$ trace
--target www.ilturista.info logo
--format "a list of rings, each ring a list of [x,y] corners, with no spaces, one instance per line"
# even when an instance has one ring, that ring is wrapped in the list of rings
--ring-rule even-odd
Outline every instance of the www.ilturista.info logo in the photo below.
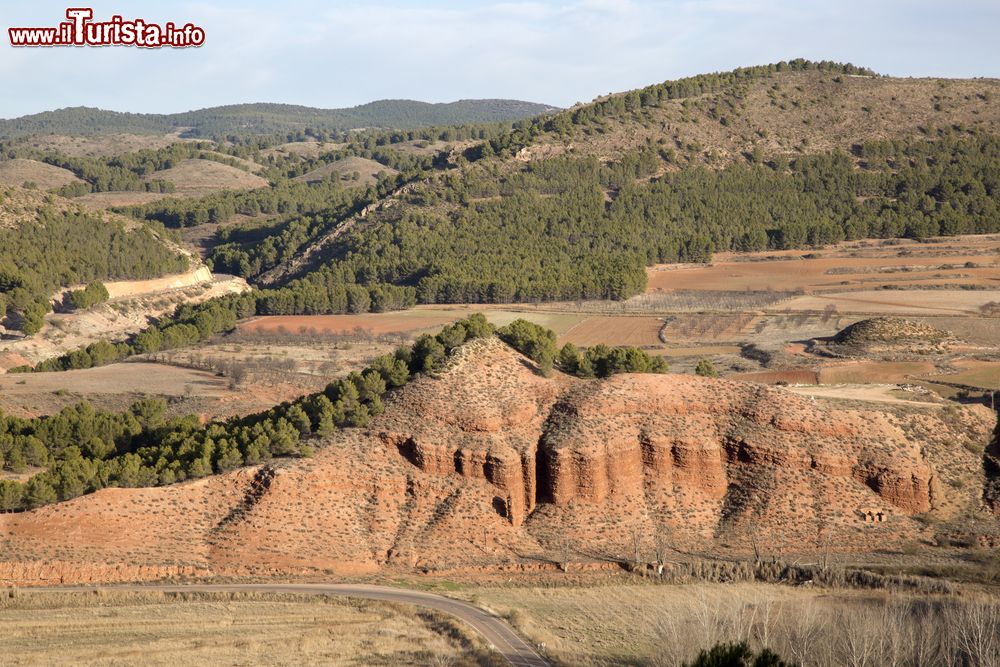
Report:
[[[140,19],[124,20],[119,14],[104,22],[94,22],[92,8],[67,8],[66,13],[67,20],[54,27],[8,28],[11,45],[17,47],[82,46],[134,46],[148,48],[173,47],[178,48],[201,46],[205,40],[205,30],[190,23],[180,26],[170,21],[162,25]]]

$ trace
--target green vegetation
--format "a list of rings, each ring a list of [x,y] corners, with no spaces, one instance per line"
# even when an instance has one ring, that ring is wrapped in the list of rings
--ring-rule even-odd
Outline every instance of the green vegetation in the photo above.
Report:
[[[76,310],[86,309],[108,300],[109,294],[104,284],[98,280],[94,280],[87,284],[85,288],[78,290],[71,291],[68,296],[68,303]]]
[[[37,212],[37,221],[21,224],[12,229],[0,227],[0,318],[13,310],[21,320],[20,327],[25,334],[32,335],[42,327],[44,315],[51,309],[50,296],[57,288],[97,280],[147,279],[185,270],[188,264],[187,258],[172,251],[147,226],[127,231],[119,221],[105,220],[81,210],[60,211],[44,204]]]
[[[357,281],[414,286],[420,303],[485,302],[627,298],[645,289],[645,265],[661,262],[697,262],[709,260],[712,252],[798,248],[867,237],[923,237],[947,234],[994,232],[1000,230],[1000,138],[975,132],[944,130],[933,140],[896,140],[859,145],[857,158],[843,153],[801,156],[790,163],[736,164],[718,171],[690,167],[649,181],[664,159],[653,145],[629,155],[617,164],[603,165],[594,159],[558,158],[531,163],[510,173],[493,160],[415,187],[405,207],[344,234],[333,252],[337,268]],[[887,155],[881,163],[866,156]]]
[[[33,508],[110,486],[157,486],[202,477],[282,456],[308,456],[312,452],[307,439],[312,435],[328,435],[338,428],[362,426],[383,410],[382,398],[388,390],[405,385],[413,375],[437,371],[452,349],[471,339],[492,335],[493,328],[480,313],[445,328],[438,336],[422,336],[414,345],[401,347],[395,354],[377,358],[370,367],[329,384],[324,391],[282,404],[265,412],[201,426],[196,415],[166,420],[164,401],[151,399],[139,401],[124,413],[98,412],[84,402],[47,418],[21,419],[0,414],[0,466],[15,472],[24,472],[30,466],[47,468],[24,483],[0,480],[0,509]]]
[[[651,357],[643,350],[633,347],[619,347],[611,348],[603,344],[581,349],[568,342],[557,353],[556,344],[557,335],[551,330],[526,320],[518,319],[497,331],[498,336],[508,344],[536,362],[543,374],[548,375],[555,364],[565,373],[587,378],[606,377],[619,373],[666,373],[668,369],[666,361],[660,357]]]
[[[712,361],[704,358],[697,362],[695,370],[696,375],[704,377],[717,377],[718,373]]]
[[[0,121],[0,136],[13,137],[40,134],[90,135],[120,133],[148,133],[165,134],[180,128],[189,128],[185,136],[206,137],[246,136],[297,133],[324,138],[328,133],[337,133],[354,128],[387,127],[402,129],[436,126],[509,121],[532,117],[547,111],[550,106],[513,100],[465,100],[449,103],[435,104],[406,100],[381,100],[347,109],[323,109],[281,104],[246,104],[223,106],[168,115],[123,113],[84,107],[69,108]]]
[[[635,347],[610,347],[601,343],[587,348],[578,348],[569,342],[559,351],[558,362],[559,368],[565,372],[587,378],[592,377],[606,377],[620,373],[666,373],[669,367],[667,362],[663,357],[651,356],[643,350]]]
[[[47,468],[24,482],[0,481],[0,510],[31,508],[71,498],[109,486],[155,486],[193,479],[284,456],[310,456],[309,437],[329,435],[339,428],[360,427],[383,411],[386,392],[403,386],[414,376],[438,372],[454,349],[469,341],[494,335],[494,328],[479,312],[444,328],[436,335],[423,334],[410,346],[401,346],[394,354],[377,357],[368,368],[331,383],[323,391],[288,402],[261,413],[202,426],[196,415],[167,419],[163,400],[146,398],[122,413],[99,412],[84,402],[47,417],[24,419],[0,414],[0,467],[20,474],[30,467]],[[563,369],[587,377],[603,377],[619,372],[666,372],[666,365],[637,349],[595,346],[580,353],[576,370]],[[551,371],[555,355],[555,333],[520,319],[497,332],[502,339],[534,359],[546,372]],[[224,323],[239,312],[214,308],[194,316],[194,322],[173,325],[197,330],[199,323],[207,329],[221,324],[210,320],[212,313]],[[157,334],[141,333],[135,343],[152,349],[176,335],[170,327]],[[83,352],[92,362],[118,353],[116,346],[98,342]],[[250,294],[235,299],[235,305],[249,307],[254,298]]]
[[[792,663],[782,660],[778,655],[767,649],[756,652],[750,649],[746,642],[729,644],[718,644],[710,649],[701,651],[696,659],[690,663],[684,663],[685,667],[796,667],[797,663]]]

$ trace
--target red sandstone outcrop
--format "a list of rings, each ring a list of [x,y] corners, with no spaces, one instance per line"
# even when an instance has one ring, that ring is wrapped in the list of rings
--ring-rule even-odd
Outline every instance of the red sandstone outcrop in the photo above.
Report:
[[[977,512],[982,506],[983,460],[975,451],[988,442],[996,419],[985,409],[892,408],[842,409],[773,387],[679,375],[620,375],[602,381],[540,376],[528,361],[495,339],[466,345],[437,377],[418,378],[390,399],[386,412],[365,429],[346,429],[329,438],[312,459],[282,461],[190,483],[151,489],[110,489],[28,513],[0,516],[0,581],[24,583],[142,579],[175,576],[325,572],[353,574],[389,569],[516,568],[541,558],[557,560],[626,554],[637,537],[649,552],[658,539],[693,548],[746,548],[748,536],[789,549],[814,550],[820,534],[833,536],[836,549],[866,550],[913,538],[921,527],[911,516],[924,513],[944,519]],[[867,520],[860,510],[881,513],[882,521]]]

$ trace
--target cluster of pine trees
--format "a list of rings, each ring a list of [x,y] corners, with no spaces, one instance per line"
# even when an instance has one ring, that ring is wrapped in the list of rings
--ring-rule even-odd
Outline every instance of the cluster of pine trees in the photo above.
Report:
[[[667,373],[668,365],[664,358],[651,356],[642,349],[628,346],[612,347],[602,344],[581,348],[567,342],[560,350],[556,345],[557,336],[552,330],[523,319],[518,319],[497,330],[497,335],[508,344],[536,362],[543,374],[548,375],[554,366],[565,373],[585,378],[602,378],[621,373]]]
[[[89,283],[82,289],[71,291],[68,295],[68,302],[73,309],[79,310],[86,309],[108,300],[109,296],[109,292],[103,283],[99,280],[94,280]]]
[[[645,266],[658,262],[706,262],[713,252],[798,248],[867,237],[927,237],[941,234],[982,233],[1000,230],[1000,138],[983,133],[941,130],[933,138],[866,144],[857,149],[864,158],[859,169],[857,157],[839,152],[735,165],[722,170],[689,167],[649,181],[646,177],[661,164],[657,147],[646,147],[618,164],[604,165],[594,159],[561,157],[532,163],[513,173],[475,167],[464,174],[421,184],[409,196],[410,205],[396,218],[376,220],[341,237],[336,270],[360,283],[370,282],[414,286],[418,303],[485,302],[626,298],[645,289]]]
[[[346,205],[353,205],[356,200],[366,199],[366,193],[351,192],[334,179],[315,184],[310,184],[285,180],[270,187],[250,190],[227,190],[214,193],[198,198],[170,198],[139,206],[119,207],[116,211],[134,217],[160,223],[169,228],[195,227],[204,224],[223,222],[235,214],[251,217],[301,215],[328,209],[336,210]]]
[[[57,288],[99,280],[147,279],[185,270],[188,264],[187,258],[172,251],[147,227],[126,231],[123,225],[116,221],[107,221],[81,210],[61,211],[47,205],[39,209],[36,222],[23,223],[12,229],[0,227],[0,320],[13,311],[20,320],[19,328],[28,335],[36,333],[42,326],[45,314],[51,310],[51,295]],[[93,289],[90,296],[97,296]]]
[[[196,415],[167,419],[163,400],[143,399],[123,413],[98,412],[85,402],[50,416],[26,420],[0,414],[0,467],[22,473],[30,466],[47,468],[24,483],[0,480],[0,509],[33,508],[110,486],[151,486],[175,483],[262,462],[276,456],[308,456],[311,451],[307,441],[310,435],[328,435],[338,428],[361,426],[383,410],[383,395],[390,389],[404,386],[412,376],[437,370],[452,349],[471,339],[492,335],[493,328],[480,313],[446,328],[437,336],[424,335],[412,346],[403,346],[394,354],[377,358],[370,367],[329,384],[325,390],[253,415],[201,426]]]
[[[322,392],[308,395],[263,412],[202,426],[195,415],[167,419],[165,403],[159,399],[142,399],[122,413],[99,411],[84,402],[51,416],[26,419],[0,414],[0,468],[21,474],[33,466],[46,469],[23,482],[0,480],[0,510],[31,509],[111,486],[134,487],[163,485],[194,479],[285,456],[310,456],[310,437],[330,435],[339,428],[360,427],[383,411],[386,392],[406,385],[414,376],[439,371],[453,350],[471,340],[492,336],[496,330],[479,312],[444,328],[437,335],[423,334],[412,345],[402,346],[393,354],[376,358],[368,368],[330,383]],[[595,346],[581,351],[567,344],[557,355],[562,370],[584,377],[602,377],[621,372],[666,372],[666,365],[638,349]],[[519,319],[498,331],[501,338],[539,363],[544,373],[550,371],[556,358],[554,332]],[[191,326],[215,326],[197,315]]]
[[[285,287],[272,290],[256,290],[242,295],[228,295],[196,304],[185,304],[178,307],[172,316],[163,319],[124,341],[115,343],[102,340],[43,361],[33,367],[25,365],[12,368],[7,372],[47,372],[83,369],[117,362],[137,354],[152,353],[189,346],[234,329],[238,320],[257,315],[268,315],[381,312],[408,308],[415,305],[415,289],[391,285],[364,286],[340,281],[321,282],[322,274],[311,274],[308,279],[296,281]]]

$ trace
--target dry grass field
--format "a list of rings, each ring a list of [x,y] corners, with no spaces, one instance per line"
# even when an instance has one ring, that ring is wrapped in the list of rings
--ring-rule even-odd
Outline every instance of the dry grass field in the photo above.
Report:
[[[227,393],[225,380],[207,372],[151,363],[132,362],[85,369],[60,372],[0,375],[0,391],[6,400],[14,396],[61,392],[80,395],[111,394],[145,394],[173,397],[196,394],[200,396],[219,397]]]
[[[736,341],[745,338],[744,334],[753,328],[759,320],[753,313],[725,314],[706,313],[704,314],[680,314],[667,317],[661,332],[662,338],[667,341]]]
[[[951,332],[959,338],[972,344],[994,347],[1000,347],[1000,318],[994,317],[972,317],[939,316],[937,317],[912,317],[915,321]]]
[[[68,184],[81,181],[78,177],[68,170],[38,161],[18,158],[16,159],[0,161],[0,184],[16,187],[21,187],[32,182],[38,189],[45,190],[55,189]]]
[[[778,371],[768,371],[737,373],[725,376],[728,379],[739,380],[764,384],[775,384],[782,383],[794,385],[799,384],[813,385],[819,383],[819,377],[816,371],[808,369],[787,369]]]
[[[725,641],[747,641],[752,647],[768,647],[804,667],[845,665],[932,664],[973,664],[988,667],[1000,658],[1000,633],[975,643],[985,629],[1000,629],[1000,607],[995,598],[968,597],[938,600],[897,595],[839,591],[761,584],[698,584],[661,586],[633,585],[536,588],[476,588],[475,599],[509,618],[513,625],[544,648],[557,666],[637,665],[673,667],[696,657],[698,651]]]
[[[1000,390],[1000,361],[989,361],[970,359],[954,360],[951,365],[958,369],[958,373],[949,373],[932,377],[925,375],[926,380],[937,380],[987,389]]]
[[[560,342],[571,342],[579,346],[589,346],[601,343],[612,345],[624,345],[641,347],[662,345],[658,334],[663,324],[661,317],[642,317],[626,316],[622,317],[606,316],[593,316],[582,320],[560,335]]]
[[[261,154],[265,159],[271,155],[298,155],[298,156],[315,158],[324,153],[344,148],[347,144],[342,143],[326,142],[322,143],[314,140],[293,142],[283,144],[263,150]]]
[[[253,594],[195,594],[173,595],[154,593],[51,594],[18,591],[16,597],[0,599],[0,632],[3,636],[3,665],[202,665],[208,666],[266,664],[271,665],[477,665],[467,646],[479,640],[465,635],[463,627],[443,616],[396,604],[335,598]]]
[[[49,135],[38,135],[27,140],[24,145],[46,151],[55,151],[77,157],[107,157],[129,153],[144,149],[154,150],[187,140],[180,138],[180,132],[162,135],[144,135],[121,133],[115,134],[83,136]]]
[[[176,185],[176,194],[191,196],[202,195],[221,190],[244,189],[252,189],[266,187],[269,183],[263,178],[234,167],[210,160],[198,159],[190,159],[182,161],[172,168],[152,173],[147,176],[147,180],[161,179]]]
[[[351,315],[336,315],[270,316],[258,317],[240,325],[238,331],[249,333],[288,333],[306,335],[313,333],[342,334],[363,332],[373,335],[380,335],[392,333],[408,333],[443,325],[462,318],[460,314],[448,312],[437,313],[413,310],[384,313],[371,313]]]
[[[753,253],[716,253],[708,265],[679,264],[657,265],[647,269],[648,281],[647,293],[696,291],[707,292],[798,292],[806,294],[868,290],[882,285],[899,288],[962,285],[1000,289],[1000,235],[988,235],[950,237],[921,242],[910,240],[867,240],[846,242],[817,250],[769,251]]]
[[[389,175],[396,175],[398,171],[375,161],[355,156],[351,156],[328,164],[293,179],[310,183],[321,181],[330,176],[337,176],[347,187],[366,187],[377,182],[377,173],[383,172]],[[359,175],[357,181],[352,177],[355,172]]]
[[[914,377],[936,372],[936,367],[934,363],[929,361],[850,361],[848,362],[824,365],[819,372],[819,382],[823,384],[869,384],[906,383]]]
[[[279,386],[289,382],[302,388],[302,392],[319,390],[334,378],[362,369],[375,357],[392,352],[400,344],[412,338],[403,334],[375,336],[360,332],[340,334],[318,332],[311,334],[271,332],[247,332],[241,331],[197,346],[158,353],[154,356],[163,362],[220,373],[242,385],[253,386]]]
[[[666,347],[651,351],[654,354],[671,358],[700,357],[709,357],[717,355],[739,355],[742,349],[738,346],[730,345],[704,345],[706,346]]]
[[[587,319],[588,315],[556,312],[506,310],[484,305],[457,306],[419,306],[410,310],[381,313],[371,313],[343,315],[266,316],[256,318],[240,325],[239,331],[250,333],[285,333],[311,335],[319,333],[336,334],[356,334],[361,333],[377,336],[389,334],[415,334],[431,331],[435,332],[445,325],[465,317],[474,312],[482,312],[490,322],[498,326],[503,326],[518,318],[524,318],[550,328],[560,335],[567,334],[574,326]]]
[[[85,400],[101,410],[122,411],[137,400],[146,396],[166,399],[170,415],[198,414],[207,419],[242,415],[267,409],[278,403],[295,398],[311,390],[321,389],[328,380],[302,378],[291,374],[261,378],[252,391],[247,391],[245,385],[249,377],[238,383],[229,365],[221,364],[217,369],[203,357],[197,356],[200,366],[183,367],[169,364],[139,361],[57,373],[0,374],[0,411],[20,417],[32,417],[56,412]]]
[[[872,315],[978,315],[983,307],[1000,299],[1000,289],[982,290],[962,290],[934,289],[930,290],[864,290],[798,297],[781,305],[781,309],[787,311],[821,311],[832,307],[836,312]]]
[[[81,204],[90,210],[102,210],[122,206],[140,206],[171,197],[184,196],[183,193],[169,193],[113,191],[92,193],[73,198],[74,202]]]

